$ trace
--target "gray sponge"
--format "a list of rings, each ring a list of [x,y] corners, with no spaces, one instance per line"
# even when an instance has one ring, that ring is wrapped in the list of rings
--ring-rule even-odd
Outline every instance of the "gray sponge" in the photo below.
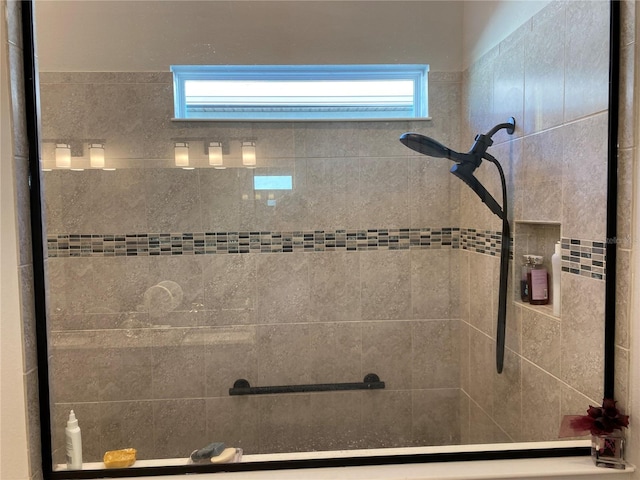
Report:
[[[221,442],[214,442],[201,449],[195,451],[191,453],[190,457],[192,461],[197,462],[207,461],[214,457],[218,456],[223,452],[225,448],[225,444]]]

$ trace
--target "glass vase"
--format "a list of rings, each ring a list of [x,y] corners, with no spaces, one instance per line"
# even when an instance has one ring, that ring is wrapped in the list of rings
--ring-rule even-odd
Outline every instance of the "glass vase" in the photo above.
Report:
[[[625,469],[624,453],[625,441],[623,435],[618,432],[614,432],[608,434],[592,435],[591,448],[591,456],[596,466],[610,468],[621,469]]]

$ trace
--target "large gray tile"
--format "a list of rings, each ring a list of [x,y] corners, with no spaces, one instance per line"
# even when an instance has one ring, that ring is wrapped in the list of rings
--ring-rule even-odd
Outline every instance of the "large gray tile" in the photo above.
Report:
[[[372,251],[362,253],[360,257],[362,301],[362,319],[367,320],[378,320],[411,319],[411,288],[410,284],[411,278],[411,253],[407,251]]]
[[[305,193],[305,198],[308,214],[307,225],[314,229],[325,230],[355,228],[361,226],[366,229],[366,225],[360,225],[360,210],[355,207],[360,197],[360,175],[359,158],[326,158],[310,159],[307,163],[307,183]]]
[[[604,359],[602,346],[604,341],[604,282],[575,275],[567,275],[563,277],[562,289],[563,307],[561,347],[561,379],[577,390],[590,398],[600,398],[602,394]]]
[[[454,225],[458,224],[459,193],[460,183],[449,172],[450,165],[439,159],[435,159],[425,156],[409,157],[409,203],[410,225],[413,228],[436,227]]]
[[[512,439],[518,439],[521,432],[522,386],[521,357],[506,349],[504,359],[502,374],[494,373],[494,382],[495,394],[493,400],[493,419],[503,432],[504,432]]]
[[[207,442],[224,442],[227,447],[243,448],[243,454],[253,454],[262,453],[259,449],[259,429],[260,421],[259,398],[250,396],[240,396],[236,397],[206,398],[206,422]]]
[[[261,453],[273,453],[307,451],[312,449],[313,441],[310,435],[313,415],[311,400],[311,394],[296,394],[294,395],[266,395],[259,399],[260,422],[259,441]]]
[[[408,204],[409,198],[408,157],[390,157],[386,158],[360,158],[360,197],[359,204],[361,228],[402,228],[409,223],[409,215]]]
[[[153,431],[155,446],[155,458],[184,458],[189,456],[193,450],[201,448],[209,443],[206,433],[206,399],[179,399],[177,400],[162,400],[154,402],[152,407],[153,415]]]
[[[542,19],[533,23],[532,31],[525,36],[525,77],[524,100],[524,133],[528,134],[544,130],[562,123],[564,106],[565,22],[565,14],[564,9],[558,9]]]
[[[633,193],[633,166],[634,160],[633,149],[618,149],[617,180],[618,184],[617,201],[617,233],[616,237],[618,249],[631,249],[633,244],[633,219],[632,215]]]
[[[510,42],[509,48],[505,48],[506,44],[500,44],[500,53],[496,60],[493,83],[493,106],[494,124],[504,123],[511,117],[516,118],[516,132],[511,135],[504,130],[499,131],[493,138],[496,143],[508,140],[516,136],[522,136],[523,128],[522,121],[524,113],[524,46],[523,31],[518,35],[514,34]]]
[[[310,299],[310,317],[319,321],[339,321],[344,322],[359,321],[361,317],[361,289],[360,260],[359,255],[349,252],[325,252],[310,254],[308,262],[309,266]]]
[[[255,255],[237,254],[208,255],[203,261],[202,279],[204,286],[204,308],[208,310],[214,310],[253,311],[256,306],[256,279],[257,259]]]
[[[153,429],[149,428],[153,423],[153,401],[131,401],[125,402],[119,401],[117,402],[105,402],[100,405],[100,436],[99,443],[104,451],[128,448],[133,448],[137,450],[136,459],[155,459]]]
[[[461,418],[459,414],[460,393],[458,389],[440,389],[436,390],[412,390],[412,433],[414,446],[437,445],[456,445],[460,443],[461,436],[460,431],[460,424]]]
[[[311,383],[314,373],[311,368],[311,360],[309,353],[311,341],[309,324],[285,324],[281,325],[269,325],[257,327],[257,350],[259,371],[258,378],[258,386],[307,384]]]
[[[615,329],[616,345],[626,348],[630,347],[630,324],[632,288],[631,257],[631,252],[627,250],[618,249],[616,255],[616,284],[615,307],[616,311],[615,320]]]
[[[568,1],[566,11],[566,49],[565,86],[565,121],[570,121],[591,114],[608,109],[610,7],[609,2],[599,1],[585,3]],[[585,37],[584,32],[590,32]]]
[[[233,387],[235,381],[239,379],[248,380],[252,386],[261,386],[258,367],[258,351],[259,339],[255,326],[232,326],[230,327],[207,328],[201,334],[204,345],[206,345],[205,360],[206,388],[205,392],[207,397],[227,397],[229,389]]]
[[[435,321],[420,321],[412,322],[412,389],[442,388],[458,388],[460,375],[460,350],[467,348],[459,345],[461,322],[455,320]]]
[[[177,398],[202,398],[205,394],[205,387],[207,382],[204,345],[183,345],[181,346],[156,346],[152,352],[152,398],[156,399]]]
[[[494,384],[496,363],[495,358],[495,342],[484,334],[473,328],[470,328],[470,349],[469,384],[468,393],[472,400],[489,415],[493,414],[494,397],[495,393]]]
[[[186,312],[195,311],[203,308],[203,273],[205,261],[201,256],[186,255],[184,256],[162,256],[154,257],[149,263],[149,283],[153,284],[144,292],[145,311],[148,311],[151,317],[166,317],[172,312]]]
[[[310,420],[310,436],[312,444],[314,450],[340,450],[358,448],[368,448],[362,440],[363,432],[369,428],[369,421],[362,416],[362,398],[370,392],[327,392],[310,396],[310,406],[312,413]]]
[[[495,287],[497,284],[497,279],[494,274],[494,266],[496,259],[488,255],[476,253],[471,253],[469,256],[470,261],[469,266],[469,300],[470,316],[469,320],[470,324],[488,335],[495,335],[493,326],[495,322],[493,308],[493,300],[496,293]]]
[[[522,368],[522,441],[536,441],[557,440],[560,423],[560,413],[561,385],[558,380],[542,370],[526,361],[523,361]]]
[[[469,430],[469,439],[468,443],[472,444],[495,443],[505,443],[511,441],[506,433],[502,431],[492,418],[475,403],[471,400],[469,413],[471,420]]]
[[[362,439],[367,448],[388,448],[412,445],[412,408],[411,391],[376,390],[366,392],[362,397],[362,419],[372,420],[369,425],[362,433]]]
[[[254,176],[256,170],[237,168],[228,168],[223,170],[217,169],[200,169],[199,176],[203,222],[204,230],[213,232],[236,231],[249,231],[254,229],[256,220],[255,216],[256,202],[254,195]]]
[[[450,249],[430,249],[426,250],[411,250],[411,288],[413,319],[446,319],[458,316],[458,284],[456,280],[458,276],[458,255]]]
[[[309,344],[307,352],[309,359],[309,366],[311,374],[311,383],[327,383],[360,382],[368,372],[362,372],[361,362],[362,346],[362,323],[347,322],[349,323],[321,323],[309,325]]]
[[[302,253],[287,254],[259,255],[257,259],[257,274],[256,279],[257,289],[256,296],[257,318],[262,323],[281,323],[304,322],[308,321],[310,317],[309,259],[307,254]]]
[[[364,322],[362,326],[362,370],[363,374],[376,373],[389,389],[406,389],[411,387],[412,375],[412,360],[411,351],[412,341],[411,322]]]
[[[561,340],[561,322],[555,318],[523,308],[522,311],[522,355],[530,361],[543,369],[556,376],[560,376]]]
[[[146,172],[145,185],[146,191],[148,228],[153,232],[198,232],[203,231],[203,227],[198,176],[198,170],[186,170],[178,168],[154,169]]]
[[[602,200],[606,198],[607,158],[607,113],[596,115],[563,127],[565,146],[563,156],[563,200],[562,231],[563,237],[602,240],[606,237],[606,202]]]

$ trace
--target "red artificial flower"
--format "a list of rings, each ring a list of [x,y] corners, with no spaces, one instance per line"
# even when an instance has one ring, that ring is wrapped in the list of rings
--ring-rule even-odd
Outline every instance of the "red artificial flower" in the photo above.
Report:
[[[602,407],[589,406],[586,416],[577,417],[572,419],[570,423],[571,428],[576,432],[587,431],[594,435],[604,434],[608,434],[618,429],[626,428],[629,423],[629,416],[621,414],[616,406],[616,400],[604,398]]]

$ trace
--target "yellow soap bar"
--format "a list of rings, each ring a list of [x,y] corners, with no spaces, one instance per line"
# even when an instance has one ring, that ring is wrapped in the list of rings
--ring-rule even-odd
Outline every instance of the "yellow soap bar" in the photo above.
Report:
[[[212,457],[211,459],[211,463],[226,463],[230,462],[235,458],[236,452],[236,448],[226,448],[220,455]]]
[[[119,450],[108,451],[104,454],[103,461],[107,469],[108,468],[125,468],[131,466],[135,463],[137,450],[133,448],[127,448]]]

